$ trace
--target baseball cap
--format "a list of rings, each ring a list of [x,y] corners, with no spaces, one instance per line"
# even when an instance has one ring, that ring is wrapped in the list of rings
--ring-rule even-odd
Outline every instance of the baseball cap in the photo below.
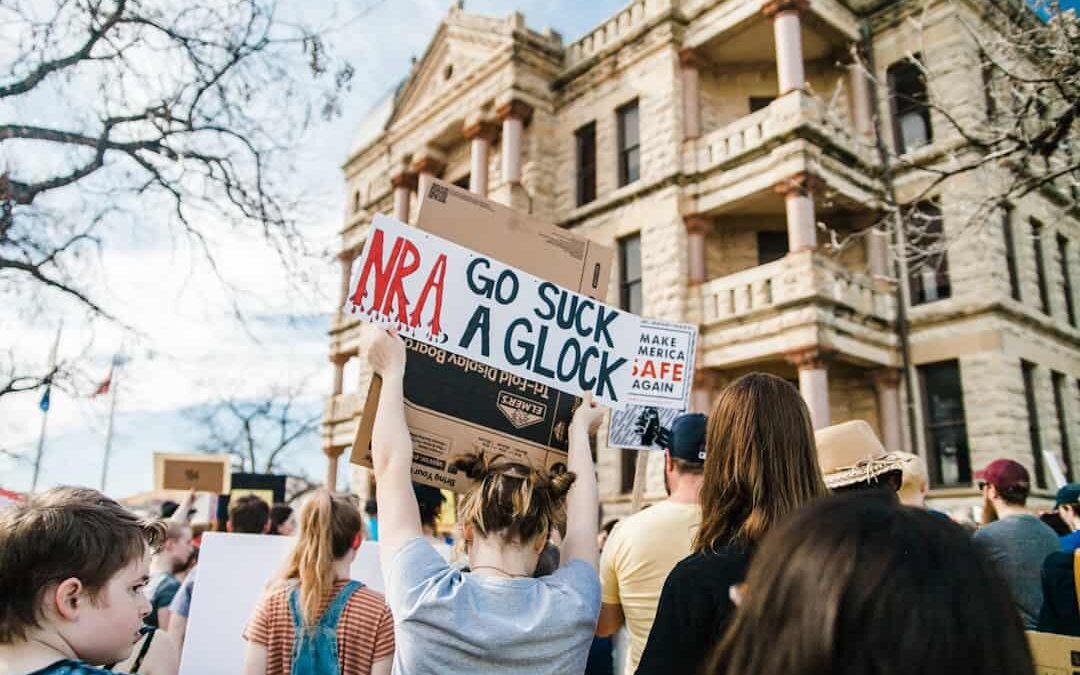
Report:
[[[1055,504],[1055,508],[1065,505],[1080,504],[1080,483],[1070,483],[1060,488],[1056,495]]]
[[[1030,490],[1030,480],[1029,473],[1023,465],[1013,460],[1007,459],[998,459],[993,461],[982,470],[976,472],[975,478],[979,480],[994,486],[998,491],[1007,492],[1017,489]]]
[[[670,452],[672,457],[690,462],[703,463],[706,457],[705,444],[707,417],[700,413],[687,413],[676,417],[672,424],[670,436],[670,446],[665,448]]]

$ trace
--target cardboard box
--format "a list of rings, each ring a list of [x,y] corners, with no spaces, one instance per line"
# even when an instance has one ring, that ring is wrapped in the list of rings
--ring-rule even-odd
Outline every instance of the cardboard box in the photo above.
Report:
[[[1032,652],[1036,675],[1074,675],[1080,671],[1080,638],[1032,631],[1025,632]]]
[[[413,479],[417,482],[460,492],[468,488],[468,479],[452,470],[452,461],[463,455],[484,450],[547,469],[566,462],[568,424],[579,399],[551,388],[454,355],[423,343],[406,339],[409,352],[404,382],[406,418],[414,444]],[[416,222],[420,228],[529,273],[598,300],[605,300],[615,250],[556,227],[544,224],[450,184],[435,180],[427,186]],[[369,389],[352,448],[351,463],[371,467],[371,435],[382,380],[375,376]]]
[[[197,491],[218,494],[228,494],[230,487],[231,459],[230,455],[154,453],[154,482],[156,490],[168,489],[186,491],[193,488]]]

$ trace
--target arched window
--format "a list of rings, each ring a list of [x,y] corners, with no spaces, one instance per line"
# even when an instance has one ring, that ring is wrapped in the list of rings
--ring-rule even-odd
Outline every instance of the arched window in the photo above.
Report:
[[[352,209],[352,213],[356,213],[360,211],[362,203],[361,191],[358,187],[354,193],[353,198]]]
[[[928,101],[928,94],[925,77],[916,55],[913,59],[906,59],[890,65],[887,70],[887,76],[893,120],[893,130],[895,146],[898,154],[906,153],[931,143],[933,138]]]

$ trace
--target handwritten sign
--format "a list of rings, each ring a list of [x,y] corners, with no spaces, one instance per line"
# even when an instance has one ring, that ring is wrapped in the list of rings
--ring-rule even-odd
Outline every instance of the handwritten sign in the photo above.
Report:
[[[633,382],[632,366],[641,331],[640,318],[519,270],[431,234],[407,226],[385,216],[377,215],[361,256],[356,260],[346,311],[381,327],[395,327],[406,337],[433,345],[477,362],[576,395],[592,391],[597,401],[620,409]]]
[[[628,449],[663,449],[663,441],[675,418],[689,408],[698,328],[692,325],[642,320],[640,339],[632,371],[633,381],[626,397],[628,405],[624,408],[613,412],[609,426],[608,446]]]

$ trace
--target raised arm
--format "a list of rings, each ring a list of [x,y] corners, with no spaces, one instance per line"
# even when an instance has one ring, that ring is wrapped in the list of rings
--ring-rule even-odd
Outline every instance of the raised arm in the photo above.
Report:
[[[562,549],[562,560],[568,562],[576,558],[588,562],[595,570],[597,566],[598,498],[597,481],[588,438],[596,432],[605,410],[593,403],[591,394],[587,394],[575,413],[569,429],[569,448],[568,469],[578,476],[566,497],[567,521],[566,535]]]
[[[369,329],[371,333],[368,358],[373,370],[383,379],[372,434],[373,469],[377,486],[376,498],[378,511],[380,560],[384,573],[388,573],[397,550],[409,539],[422,535],[419,510],[411,482],[412,443],[405,420],[403,386],[406,352],[404,342],[398,334],[378,329]]]
[[[177,508],[173,513],[168,520],[182,525],[186,525],[190,524],[191,516],[190,511],[196,495],[194,487],[185,494],[185,495]]]

